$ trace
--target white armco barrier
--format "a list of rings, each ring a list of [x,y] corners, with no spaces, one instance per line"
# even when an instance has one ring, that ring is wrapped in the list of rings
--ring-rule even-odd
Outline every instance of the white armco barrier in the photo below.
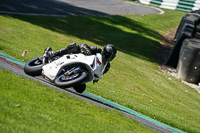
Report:
[[[162,8],[168,9],[177,10],[188,12],[196,10],[199,10],[200,8],[200,0],[187,0],[189,1],[185,0],[135,0],[143,4],[151,5],[156,6]]]

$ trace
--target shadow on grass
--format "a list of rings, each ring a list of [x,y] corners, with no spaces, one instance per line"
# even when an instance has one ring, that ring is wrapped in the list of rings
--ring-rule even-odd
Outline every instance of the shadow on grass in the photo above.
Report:
[[[75,36],[81,39],[90,41],[99,45],[103,46],[110,43],[115,45],[119,51],[135,56],[141,58],[151,61],[154,54],[155,49],[159,44],[159,42],[152,39],[152,38],[157,39],[161,39],[161,35],[153,30],[147,28],[140,23],[123,16],[98,17],[81,16],[81,17],[74,16],[64,17],[52,17],[30,16],[21,16],[15,15],[11,17],[13,17],[39,26],[52,31],[61,33],[65,35]],[[70,43],[70,41],[66,46]]]
[[[109,14],[93,10],[78,7],[62,1],[47,0],[43,0],[38,3],[38,1],[17,0],[13,3],[6,0],[1,0],[0,4],[1,10],[5,10],[17,12],[38,13],[42,14],[75,15],[85,15],[81,17],[73,16],[65,17],[55,17],[33,16],[24,16],[12,15],[12,17],[34,24],[47,29],[67,35],[75,36],[81,39],[87,40],[97,44],[103,46],[109,43],[114,44],[117,48],[119,50],[128,54],[143,58],[150,60],[154,53],[152,53],[155,49],[159,42],[153,40],[152,38],[160,39],[162,35],[150,29],[145,27],[143,24],[122,16],[98,17],[87,17],[93,15],[108,16]]]

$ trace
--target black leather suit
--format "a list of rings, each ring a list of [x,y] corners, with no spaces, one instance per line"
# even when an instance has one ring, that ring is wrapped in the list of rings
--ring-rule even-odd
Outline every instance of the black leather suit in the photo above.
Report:
[[[84,54],[87,55],[95,55],[96,53],[100,53],[100,55],[102,51],[99,47],[95,46],[89,46],[86,44],[81,44],[79,47],[79,45],[75,43],[71,43],[70,45],[57,51],[53,52],[53,56],[62,56],[66,54],[72,54],[70,53],[74,54],[81,53],[83,51]],[[107,73],[110,68],[110,64],[109,62],[106,66],[105,71],[104,69],[104,74]],[[106,58],[105,60],[103,54],[102,57],[103,55],[103,59],[104,65],[106,61],[105,62]]]

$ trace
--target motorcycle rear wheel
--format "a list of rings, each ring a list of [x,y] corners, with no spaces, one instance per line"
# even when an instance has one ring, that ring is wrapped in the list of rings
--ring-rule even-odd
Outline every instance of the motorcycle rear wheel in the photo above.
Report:
[[[35,58],[27,62],[24,67],[24,72],[29,75],[34,76],[36,76],[41,75],[42,69],[43,64],[41,58],[43,57],[41,56],[36,58]]]

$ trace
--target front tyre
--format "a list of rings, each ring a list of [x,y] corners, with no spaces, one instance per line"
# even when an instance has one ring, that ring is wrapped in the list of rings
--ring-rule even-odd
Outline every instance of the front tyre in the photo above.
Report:
[[[32,76],[36,76],[41,75],[43,63],[42,60],[43,57],[41,56],[36,58],[35,58],[29,61],[25,64],[24,71],[25,73]]]
[[[58,77],[55,81],[55,85],[63,88],[71,87],[80,85],[82,83],[87,79],[87,74],[88,76],[87,72],[83,71],[84,72],[80,72],[69,76],[65,75],[64,74]]]

